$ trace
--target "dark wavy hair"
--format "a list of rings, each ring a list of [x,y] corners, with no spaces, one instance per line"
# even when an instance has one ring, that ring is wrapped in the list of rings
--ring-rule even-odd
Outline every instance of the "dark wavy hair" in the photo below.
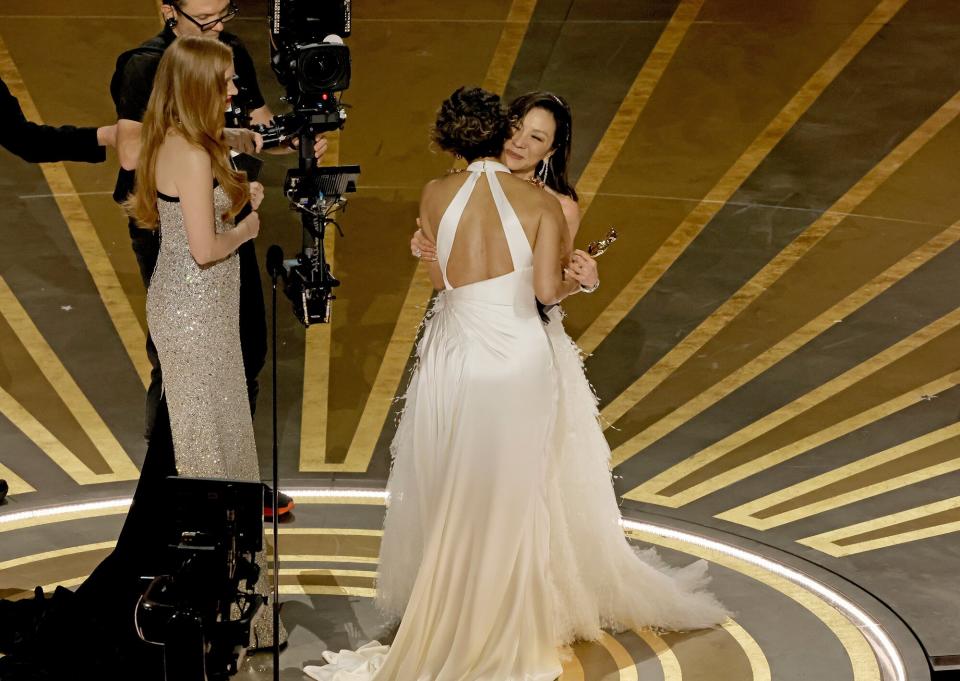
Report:
[[[432,138],[441,148],[464,158],[468,162],[481,157],[500,157],[506,140],[510,137],[512,128],[498,95],[482,89],[461,87],[441,104],[432,132]]]
[[[508,114],[512,126],[517,126],[532,109],[539,108],[546,110],[553,116],[556,124],[553,146],[554,153],[551,157],[546,177],[545,184],[560,194],[571,197],[575,201],[579,200],[577,194],[568,177],[568,169],[572,143],[572,113],[566,101],[557,95],[546,91],[536,91],[519,96],[510,104]],[[542,167],[542,161],[535,169],[539,172]]]

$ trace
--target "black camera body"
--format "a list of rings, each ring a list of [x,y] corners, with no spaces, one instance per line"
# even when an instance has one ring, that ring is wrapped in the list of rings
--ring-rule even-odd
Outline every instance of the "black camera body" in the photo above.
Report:
[[[316,134],[341,129],[347,117],[338,95],[349,87],[351,76],[350,51],[342,40],[351,34],[351,0],[273,0],[269,14],[271,45],[271,65],[286,93],[285,100],[293,106],[291,112],[274,117],[274,125],[253,128],[262,135],[264,148],[286,143],[295,137],[299,142],[299,166],[287,172],[284,191],[292,207],[300,213],[304,230],[303,250],[292,260],[283,260],[282,254],[266,265],[271,276],[284,278],[284,292],[293,304],[294,313],[304,325],[329,322],[334,288],[341,284],[333,275],[325,256],[324,237],[328,224],[338,226],[332,216],[346,206],[345,193],[355,191],[360,166],[318,167],[312,151]]]
[[[262,512],[263,486],[260,482],[170,477],[165,482],[165,496],[172,500],[172,512],[165,530],[167,548],[159,575],[152,578],[137,606],[136,621],[138,635],[146,642],[163,646],[165,674],[168,681],[216,681],[234,674],[249,640],[252,621],[264,603],[264,598],[253,591],[260,574],[254,555],[263,548]]]
[[[275,131],[269,128],[260,131],[264,136],[265,146],[283,141],[299,134],[313,134],[340,129],[347,117],[336,95],[350,86],[351,64],[349,48],[342,41],[351,34],[351,0],[274,0],[270,13],[271,65],[280,83],[286,90],[286,99],[293,108],[292,112],[275,118]]]

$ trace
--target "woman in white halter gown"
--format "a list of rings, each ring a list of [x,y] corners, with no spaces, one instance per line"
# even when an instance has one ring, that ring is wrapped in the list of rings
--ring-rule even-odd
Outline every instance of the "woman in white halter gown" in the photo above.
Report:
[[[372,642],[356,651],[325,652],[326,666],[304,668],[310,677],[327,681],[553,681],[561,674],[561,647],[575,639],[598,639],[602,626],[689,629],[716,625],[727,617],[723,607],[702,588],[706,580],[703,561],[681,570],[669,570],[650,553],[640,557],[624,539],[608,468],[609,450],[597,422],[596,401],[585,379],[577,351],[565,334],[550,339],[535,306],[533,249],[497,175],[510,170],[493,160],[470,163],[465,181],[444,213],[435,236],[444,286],[427,316],[393,449],[394,463],[388,488],[390,497],[380,557],[377,604],[386,615],[403,620],[391,647]],[[475,214],[492,202],[500,222],[487,228],[501,230],[514,269],[508,274],[452,288],[447,267],[467,204]]]

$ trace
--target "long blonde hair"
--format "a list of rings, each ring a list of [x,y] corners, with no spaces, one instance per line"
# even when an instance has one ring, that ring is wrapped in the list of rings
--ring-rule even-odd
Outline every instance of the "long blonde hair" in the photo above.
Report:
[[[197,37],[180,37],[166,49],[159,65],[141,130],[141,148],[136,173],[136,188],[123,206],[141,228],[156,229],[159,221],[157,205],[156,163],[159,150],[169,130],[174,129],[192,144],[205,150],[210,156],[214,176],[231,200],[231,207],[221,217],[225,220],[231,220],[249,200],[249,190],[245,173],[234,170],[229,163],[229,148],[224,137],[224,115],[227,89],[224,75],[232,63],[232,50],[220,41]]]

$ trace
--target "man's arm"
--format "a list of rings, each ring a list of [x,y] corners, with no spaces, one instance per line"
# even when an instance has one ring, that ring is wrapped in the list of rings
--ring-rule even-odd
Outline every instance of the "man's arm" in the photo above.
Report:
[[[141,135],[142,124],[139,122],[122,118],[117,122],[117,147],[118,155],[121,167],[126,170],[135,170],[139,157],[141,145]]]
[[[0,145],[28,162],[37,163],[63,161],[103,162],[106,157],[105,148],[101,144],[101,138],[105,141],[109,141],[109,131],[100,132],[99,128],[66,126],[56,127],[36,124],[27,120],[17,99],[12,95],[4,82],[0,79]]]

